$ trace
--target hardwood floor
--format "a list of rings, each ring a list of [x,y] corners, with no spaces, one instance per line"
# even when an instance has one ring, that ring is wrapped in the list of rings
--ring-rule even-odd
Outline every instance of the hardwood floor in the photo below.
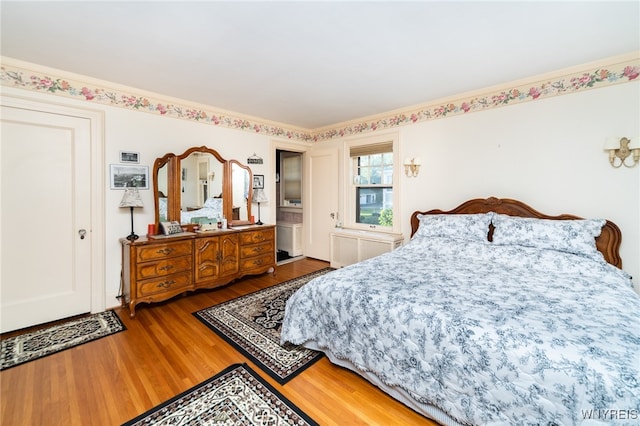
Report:
[[[0,422],[3,426],[26,425],[119,425],[214,375],[231,364],[247,362],[259,375],[261,370],[197,320],[191,313],[225,301],[326,267],[328,263],[312,259],[304,259],[279,266],[276,273],[244,278],[223,288],[198,292],[153,305],[139,304],[132,320],[127,309],[116,309],[128,330],[111,336],[0,372],[1,391],[0,400],[1,413]],[[354,373],[333,365],[324,358],[282,387],[265,373],[261,375],[287,398],[322,425],[437,425],[390,397]]]

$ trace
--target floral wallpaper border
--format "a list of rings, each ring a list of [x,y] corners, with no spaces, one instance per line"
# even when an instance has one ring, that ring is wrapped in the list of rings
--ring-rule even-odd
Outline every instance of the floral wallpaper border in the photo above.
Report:
[[[640,57],[631,60],[534,83],[519,86],[500,91],[444,103],[432,103],[417,109],[409,110],[380,118],[363,120],[354,124],[340,124],[333,128],[316,132],[288,129],[254,119],[241,118],[209,110],[167,102],[163,100],[114,90],[107,87],[96,87],[59,76],[48,75],[9,65],[2,65],[0,75],[0,82],[3,86],[12,87],[74,98],[93,103],[98,103],[214,125],[234,129],[305,142],[318,142],[432,120],[561,95],[573,93],[584,90],[640,80]]]

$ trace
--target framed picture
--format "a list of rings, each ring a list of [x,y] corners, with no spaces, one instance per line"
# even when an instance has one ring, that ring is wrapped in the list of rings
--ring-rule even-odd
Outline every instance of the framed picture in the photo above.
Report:
[[[120,151],[120,162],[123,163],[133,163],[138,164],[140,161],[139,157],[139,153],[135,152],[124,151]]]
[[[253,189],[264,189],[264,175],[253,175]]]
[[[149,189],[149,166],[133,165],[110,164],[110,185],[111,189],[123,189],[127,187],[136,187],[139,189]]]

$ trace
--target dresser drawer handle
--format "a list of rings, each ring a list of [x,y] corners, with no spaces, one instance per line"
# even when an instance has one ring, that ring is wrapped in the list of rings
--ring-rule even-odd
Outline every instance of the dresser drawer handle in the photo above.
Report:
[[[168,255],[172,253],[175,249],[173,248],[162,248],[164,249],[160,249],[155,253],[161,254]]]
[[[170,280],[172,281],[165,281],[161,283],[158,284],[158,287],[167,288],[169,288],[177,282],[174,280]]]
[[[252,263],[255,265],[261,265],[265,262],[264,261],[263,259],[260,259],[256,260]]]
[[[256,253],[259,253],[263,251],[264,249],[264,247],[256,247],[252,250]]]
[[[174,268],[174,265],[165,265],[167,266],[160,267],[159,270],[162,271],[166,271],[170,270]]]

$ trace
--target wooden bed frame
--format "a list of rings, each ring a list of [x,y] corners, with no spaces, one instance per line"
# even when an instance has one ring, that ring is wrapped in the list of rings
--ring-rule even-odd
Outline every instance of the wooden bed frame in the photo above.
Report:
[[[414,212],[411,217],[411,237],[417,231],[419,223],[417,216],[419,214],[468,214],[494,212],[514,216],[557,220],[578,219],[584,219],[570,214],[565,214],[554,216],[547,215],[539,212],[522,202],[511,199],[502,199],[491,197],[486,199],[473,199],[468,201],[449,211],[436,210],[432,210],[424,212],[418,211]],[[618,226],[612,222],[607,220],[606,224],[604,225],[600,236],[596,238],[596,244],[597,248],[603,255],[607,262],[619,268],[622,268],[622,262],[619,252],[621,241],[621,232]],[[488,240],[491,241],[494,228],[491,223],[488,233]]]

